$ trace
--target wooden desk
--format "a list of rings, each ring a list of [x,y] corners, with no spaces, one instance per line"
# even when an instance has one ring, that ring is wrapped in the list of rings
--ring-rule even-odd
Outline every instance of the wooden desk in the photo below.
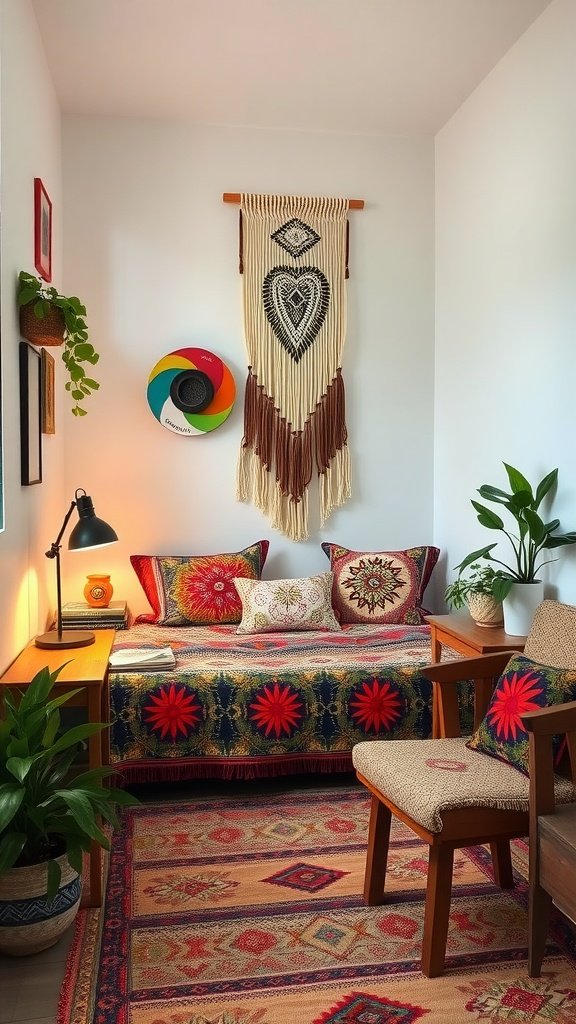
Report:
[[[430,625],[431,635],[431,659],[434,664],[441,661],[442,647],[447,646],[466,657],[470,657],[509,650],[523,652],[526,637],[507,634],[503,628],[478,626],[468,613],[426,616],[426,622]],[[436,687],[434,684],[433,697],[433,737],[438,739],[438,715],[436,697]],[[477,682],[481,694],[483,685],[492,692],[492,681],[488,679]],[[474,728],[478,725],[475,715]]]
[[[81,691],[65,705],[86,707],[88,722],[109,722],[108,685],[108,660],[115,636],[114,629],[96,629],[95,634],[95,643],[87,647],[71,649],[48,650],[35,647],[33,642],[25,648],[0,678],[0,698],[3,687],[25,687],[40,670],[46,666],[52,671],[67,662],[56,682],[56,692],[81,687]],[[100,906],[102,901],[102,853],[100,845],[93,841],[90,851],[90,895],[84,905]],[[88,762],[90,771],[107,763],[108,729],[88,738]]]

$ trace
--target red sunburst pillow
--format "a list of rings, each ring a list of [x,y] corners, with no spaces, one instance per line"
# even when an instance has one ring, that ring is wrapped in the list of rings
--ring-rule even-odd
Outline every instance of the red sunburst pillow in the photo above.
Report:
[[[334,576],[332,599],[334,609],[341,623],[412,624],[420,624],[424,622],[422,603],[424,592],[440,553],[438,547],[424,546],[397,551],[361,552],[348,549],[332,543],[324,542],[321,547],[329,558]]]
[[[135,621],[171,626],[230,624],[239,623],[242,615],[242,605],[233,580],[238,577],[259,580],[268,553],[269,541],[262,540],[238,552],[192,556],[166,556],[132,555],[130,560],[154,614],[140,614]]]
[[[510,660],[496,686],[484,719],[466,745],[470,748],[508,763],[529,776],[529,748],[528,735],[521,722],[521,715],[538,708],[565,703],[576,699],[576,670],[564,670],[542,665],[520,655],[515,655]],[[555,736],[553,742],[554,754],[558,755],[562,742],[563,736]]]

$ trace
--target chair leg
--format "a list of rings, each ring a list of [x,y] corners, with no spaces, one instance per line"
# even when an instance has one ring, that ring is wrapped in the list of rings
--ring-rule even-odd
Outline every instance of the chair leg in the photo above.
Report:
[[[371,806],[363,898],[365,903],[370,906],[374,906],[383,902],[391,823],[391,813],[387,806],[380,802],[377,797],[373,794]]]
[[[531,978],[540,976],[548,932],[553,897],[536,883],[531,883],[529,898],[529,918],[528,929],[529,933],[528,950],[528,973]]]
[[[450,909],[454,854],[454,850],[449,844],[441,844],[430,847],[421,964],[423,974],[430,978],[440,975],[444,968]]]
[[[510,841],[505,839],[499,839],[490,843],[494,877],[496,885],[503,889],[510,889],[514,888],[514,881],[511,856]]]

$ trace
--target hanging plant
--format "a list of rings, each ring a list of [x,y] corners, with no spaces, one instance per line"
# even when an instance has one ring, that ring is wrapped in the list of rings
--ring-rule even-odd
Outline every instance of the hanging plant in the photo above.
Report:
[[[67,297],[58,293],[56,289],[29,273],[20,271],[17,296],[20,312],[20,325],[22,336],[33,345],[44,346],[64,344],[62,357],[68,376],[65,386],[73,401],[72,413],[76,416],[84,416],[88,412],[81,403],[94,391],[99,389],[99,383],[86,373],[85,364],[95,365],[99,359],[99,355],[88,341],[88,332],[86,322],[86,308],[76,296]]]

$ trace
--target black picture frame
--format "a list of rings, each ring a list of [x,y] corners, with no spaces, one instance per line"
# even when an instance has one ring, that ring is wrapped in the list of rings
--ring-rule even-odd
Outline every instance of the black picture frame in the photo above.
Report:
[[[21,485],[30,485],[42,482],[41,405],[41,357],[40,352],[25,342],[20,342],[19,350],[20,368],[20,413],[21,435]]]

